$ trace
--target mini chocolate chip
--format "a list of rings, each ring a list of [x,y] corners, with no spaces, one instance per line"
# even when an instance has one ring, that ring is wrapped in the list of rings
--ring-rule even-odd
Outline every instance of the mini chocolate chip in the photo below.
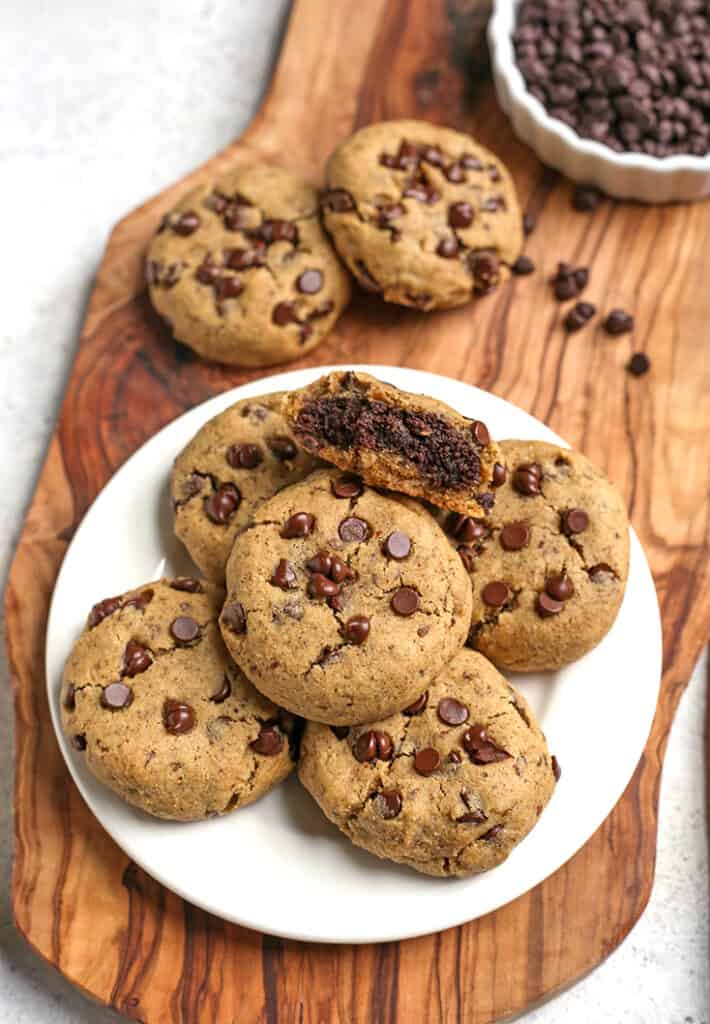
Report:
[[[230,483],[223,483],[210,495],[205,499],[204,506],[206,515],[216,525],[222,526],[227,524],[241,503],[241,493],[235,485]]]
[[[500,544],[503,549],[507,551],[518,551],[525,547],[529,544],[530,536],[530,530],[526,523],[520,522],[506,524],[501,531],[499,538]]]
[[[603,582],[610,578],[615,579],[616,577],[613,569],[607,563],[599,563],[588,569],[588,574],[593,583],[599,583]]]
[[[251,742],[250,746],[255,752],[264,756],[274,756],[279,754],[282,750],[284,746],[284,739],[282,734],[279,729],[274,723],[270,725],[262,725],[259,734],[256,739]]]
[[[236,469],[252,469],[259,465],[263,460],[263,454],[259,445],[248,443],[243,444],[235,444],[229,447],[226,454],[226,458],[229,465]]]
[[[370,528],[366,521],[354,516],[345,518],[339,525],[338,532],[340,539],[344,542],[364,542],[370,535]]]
[[[187,645],[195,641],[200,636],[200,628],[195,619],[189,616],[179,616],[173,620],[170,626],[170,632],[175,641],[180,645]]]
[[[222,704],[232,693],[231,682],[227,674],[225,673],[220,688],[209,698],[213,703]]]
[[[353,753],[357,760],[363,763],[378,760],[388,761],[392,759],[394,749],[392,740],[388,733],[374,730],[368,730],[360,735],[353,746]]]
[[[72,684],[68,684],[64,695],[63,704],[64,708],[69,711],[74,711],[76,706],[75,692],[75,686]]]
[[[545,591],[549,596],[558,601],[565,601],[571,598],[574,594],[574,586],[571,579],[566,572],[548,577],[545,582]]]
[[[551,757],[551,765],[554,777],[556,782],[560,780],[561,774],[561,768],[558,761],[557,757],[553,754]]]
[[[487,427],[482,421],[474,420],[471,424],[470,430],[475,440],[481,446],[487,446],[490,442],[490,435]]]
[[[595,188],[591,186],[577,185],[574,189],[572,195],[572,204],[573,208],[581,212],[594,212],[600,204],[602,197],[600,192]]]
[[[511,266],[511,272],[518,276],[526,276],[532,274],[536,268],[534,262],[527,256],[523,254],[519,256]]]
[[[512,594],[511,590],[505,582],[501,581],[491,581],[482,588],[481,595],[483,602],[492,607],[501,607],[511,600]]]
[[[295,305],[292,301],[284,301],[279,303],[273,308],[272,315],[272,319],[275,324],[280,326],[284,326],[294,322],[298,322],[298,318]]]
[[[402,587],[393,594],[390,602],[392,610],[398,615],[404,617],[408,617],[418,610],[420,601],[420,597],[416,590],[410,587]]]
[[[503,825],[499,823],[495,825],[490,829],[482,835],[478,837],[481,840],[489,841],[497,837],[503,829]]]
[[[225,605],[221,615],[221,623],[233,633],[238,635],[246,633],[246,617],[244,609],[241,603],[234,601]]]
[[[275,568],[270,581],[271,584],[284,590],[294,589],[297,585],[297,576],[294,567],[285,559],[281,559]]]
[[[356,204],[351,194],[344,189],[339,188],[325,190],[320,197],[320,204],[323,209],[338,213],[344,213],[355,209]]]
[[[94,605],[91,609],[87,621],[87,627],[91,629],[95,628],[101,621],[118,610],[121,606],[121,599],[118,597],[111,597],[103,600]]]
[[[180,591],[194,593],[202,593],[202,584],[198,579],[191,577],[183,577],[175,577],[169,584],[171,588]]]
[[[427,706],[429,694],[428,689],[410,705],[403,709],[402,714],[412,717],[423,712]]]
[[[299,276],[296,282],[296,286],[299,291],[305,294],[315,294],[323,287],[323,275],[320,270],[314,269],[307,269]]]
[[[100,701],[101,705],[106,709],[112,711],[120,710],[129,706],[133,700],[133,691],[129,686],[121,682],[114,682],[104,687],[101,694]]]
[[[575,508],[565,511],[562,515],[562,529],[565,534],[570,535],[578,534],[586,530],[589,524],[589,517],[585,510],[580,508]]]
[[[281,531],[281,537],[286,539],[303,538],[309,536],[313,531],[316,520],[314,515],[306,512],[300,512],[292,515],[285,523]]]
[[[308,588],[309,595],[316,598],[325,597],[331,597],[339,593],[339,585],[321,573],[314,573],[309,581]]]
[[[201,220],[199,216],[196,212],[190,210],[181,214],[177,220],[171,226],[174,232],[182,236],[188,236],[195,232],[201,225]]]
[[[460,201],[450,205],[448,211],[448,222],[451,227],[456,228],[467,228],[472,224],[474,217],[474,212],[471,204],[465,201]]]
[[[450,764],[461,764],[462,760],[461,756],[456,750],[452,750],[449,754],[447,760]]]
[[[418,774],[428,776],[438,769],[441,760],[439,752],[434,748],[428,747],[416,751],[414,758],[414,767]]]
[[[335,497],[343,499],[353,499],[362,495],[364,488],[362,480],[356,476],[347,474],[331,480],[331,488]]]
[[[496,488],[502,486],[505,482],[507,478],[507,469],[503,464],[496,462],[493,467],[491,485]]]
[[[276,436],[267,440],[268,447],[277,459],[281,461],[290,461],[296,458],[298,451],[294,442],[288,436]]]
[[[152,663],[152,657],[146,648],[135,640],[130,640],[126,646],[124,653],[124,661],[123,674],[130,677],[133,677],[146,671]]]
[[[563,323],[566,330],[571,333],[579,330],[585,326],[594,315],[596,311],[596,307],[592,304],[587,302],[578,302],[569,311],[564,319]]]
[[[463,724],[469,718],[469,710],[466,705],[454,698],[442,698],[439,702],[437,710],[438,715],[442,722],[451,726],[455,726]]]
[[[83,751],[87,748],[87,743],[85,734],[77,734],[72,737],[72,746],[78,751]]]
[[[387,821],[396,817],[400,814],[402,807],[402,798],[399,790],[384,790],[379,793],[376,800],[381,817]]]
[[[357,645],[364,643],[368,638],[370,631],[370,621],[368,617],[361,615],[356,615],[347,620],[344,627],[344,636],[350,642]]]
[[[350,731],[348,726],[330,726],[331,730],[338,740],[342,740],[348,736]]]
[[[543,618],[554,616],[563,610],[564,606],[563,602],[552,597],[542,591],[537,597],[536,608],[539,615]]]
[[[192,707],[186,703],[172,699],[166,699],[163,706],[163,722],[165,730],[174,735],[179,735],[187,733],[194,727],[196,722],[195,713]]]
[[[407,534],[399,530],[395,530],[388,536],[383,545],[384,553],[390,558],[397,560],[401,560],[405,559],[410,555],[412,547],[412,542]]]
[[[632,331],[634,327],[634,321],[633,316],[621,309],[614,309],[608,313],[603,322],[603,326],[605,330],[609,335],[616,336]]]
[[[650,368],[651,363],[649,358],[644,352],[638,352],[633,354],[626,367],[628,372],[637,377],[644,375]]]
[[[436,252],[439,256],[446,259],[450,259],[454,258],[458,255],[459,249],[458,241],[452,237],[445,237],[437,244]]]

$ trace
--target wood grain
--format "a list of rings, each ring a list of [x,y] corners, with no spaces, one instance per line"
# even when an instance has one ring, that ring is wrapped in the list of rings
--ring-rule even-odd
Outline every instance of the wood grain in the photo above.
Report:
[[[570,209],[570,187],[515,140],[495,100],[481,56],[482,5],[473,0],[360,0],[356,15],[349,0],[301,0],[295,5],[279,65],[263,107],[243,139],[121,221],[112,234],[98,274],[62,410],[12,567],[6,602],[17,721],[14,904],[17,926],[37,950],[88,993],[137,1020],[152,1022],[370,1023],[488,1021],[517,1013],[589,971],[621,942],[647,904],[653,877],[660,770],[674,709],[707,634],[710,393],[710,362],[704,354],[710,319],[707,256],[710,251],[710,205],[650,207],[605,202],[593,217]],[[536,276],[512,281],[482,302],[450,313],[424,316],[359,296],[326,343],[301,364],[375,362],[423,368],[473,382],[524,407],[602,464],[623,491],[654,570],[664,622],[665,660],[661,700],[646,751],[620,803],[583,850],[544,884],[491,916],[441,934],[374,947],[310,946],[260,935],[215,919],[170,894],[130,863],[89,814],[68,776],[52,734],[45,695],[44,632],[49,598],[65,548],[89,503],[117,467],[158,428],[195,403],[257,375],[202,363],[173,341],[151,312],[141,283],[144,248],[165,210],[187,186],[245,160],[264,157],[318,180],[325,156],[353,127],[381,117],[416,116],[468,129],[512,167],[523,204],[540,219],[526,249],[539,267]],[[635,311],[634,336],[611,340],[594,326],[568,338],[546,282],[560,258],[593,267],[588,297],[604,310],[619,305]],[[633,349],[644,349],[653,361],[650,374],[636,381],[622,369]]]

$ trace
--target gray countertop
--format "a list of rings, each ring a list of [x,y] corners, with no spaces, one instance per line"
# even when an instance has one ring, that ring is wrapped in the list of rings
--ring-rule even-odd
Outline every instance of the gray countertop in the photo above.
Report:
[[[0,416],[0,570],[3,580],[54,422],[71,364],[86,298],[110,228],[128,210],[199,164],[236,136],[249,121],[268,80],[288,8],[287,0],[198,0],[182,5],[166,0],[127,0],[112,4],[82,0],[62,4],[30,0],[5,0],[0,15],[0,160],[4,187],[3,312],[0,333],[0,378],[4,382]],[[553,1001],[525,1016],[527,1024],[620,1024],[710,1024],[710,987],[708,829],[704,760],[705,666],[699,665],[683,698],[670,740],[662,787],[657,877],[649,908],[620,949],[596,972]],[[9,891],[11,867],[12,716],[7,665],[2,655],[0,667],[0,1022],[42,1024],[118,1020],[116,1014],[91,1004],[28,949],[13,928]]]

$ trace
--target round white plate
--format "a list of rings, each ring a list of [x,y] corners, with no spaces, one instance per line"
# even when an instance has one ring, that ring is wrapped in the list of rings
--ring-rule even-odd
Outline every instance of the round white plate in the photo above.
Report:
[[[629,584],[617,621],[605,640],[585,658],[559,672],[512,677],[536,710],[563,775],[538,825],[504,863],[486,874],[466,880],[437,880],[382,861],[350,845],[326,819],[294,777],[254,805],[222,818],[191,824],[159,822],[128,806],[92,778],[79,755],[66,743],[59,725],[58,702],[63,664],[91,606],[100,599],[162,576],[191,572],[191,564],[172,534],[168,484],[173,459],[205,421],[238,399],[302,386],[332,368],[320,367],[272,376],[224,394],[186,413],[152,438],[117,472],[88,511],[71,544],[58,577],[48,622],[46,663],[49,703],[58,741],[76,784],[93,813],[126,854],[164,885],[196,905],[236,923],[288,938],[341,943],[396,940],[444,929],[493,911],[537,885],[564,863],[589,839],[620,798],[642,753],[655,711],[661,672],[661,631],[656,594],[644,553],[632,532]],[[362,368],[407,390],[431,395],[488,424],[493,436],[561,441],[548,428],[518,408],[497,397],[448,378],[408,369],[371,366]]]

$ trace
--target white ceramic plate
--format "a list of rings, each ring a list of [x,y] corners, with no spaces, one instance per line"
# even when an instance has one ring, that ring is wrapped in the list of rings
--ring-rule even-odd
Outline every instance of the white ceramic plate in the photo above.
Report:
[[[437,880],[380,860],[350,845],[324,817],[294,777],[254,805],[222,818],[187,825],[157,821],[128,806],[94,780],[60,733],[58,703],[63,664],[93,602],[161,576],[190,572],[191,564],[172,535],[168,485],[173,458],[206,420],[239,398],[302,386],[329,369],[321,367],[273,376],[226,393],[186,413],[151,439],[118,471],[88,511],[68,551],[58,578],[48,621],[46,664],[49,702],[58,741],[74,779],[92,812],[127,855],[163,884],[191,902],[233,922],[283,937],[340,943],[396,940],[444,929],[493,911],[534,887],[569,859],[590,837],[613,808],[630,779],[644,747],[655,710],[661,671],[661,633],[656,593],[643,551],[632,533],[630,574],[624,602],[616,623],[600,647],[560,672],[513,677],[536,711],[562,768],[562,778],[538,825],[502,866],[469,880]],[[363,368],[407,390],[431,395],[488,424],[493,436],[560,441],[548,428],[508,402],[455,380],[409,369],[376,366]]]

